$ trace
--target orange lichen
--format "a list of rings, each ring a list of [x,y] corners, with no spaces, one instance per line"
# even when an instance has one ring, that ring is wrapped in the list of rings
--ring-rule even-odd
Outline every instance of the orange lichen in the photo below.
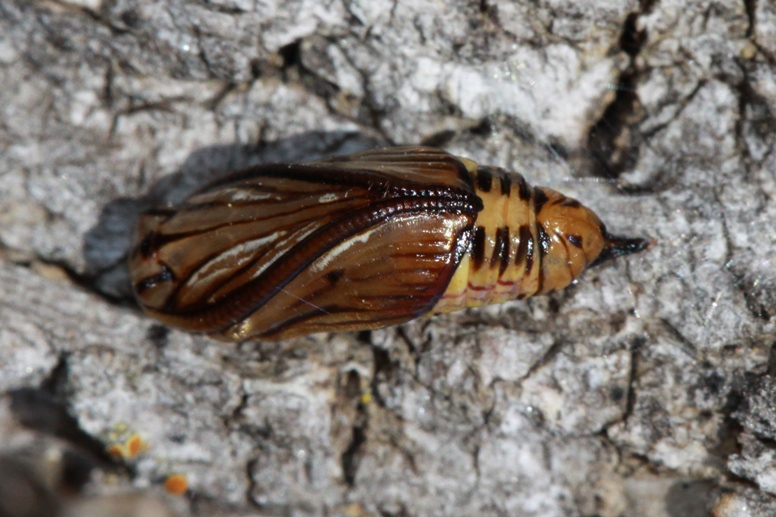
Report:
[[[109,446],[107,450],[108,454],[117,458],[126,459],[136,458],[141,452],[148,450],[148,446],[144,440],[137,434],[133,434],[122,443],[116,443]]]
[[[167,492],[174,495],[181,495],[185,493],[188,489],[188,484],[186,476],[182,474],[170,474],[166,479],[164,483],[164,487]]]
[[[107,453],[111,456],[118,458],[125,458],[126,456],[125,450],[123,444],[113,444],[107,448]]]
[[[148,449],[147,445],[140,436],[135,434],[128,438],[125,444],[125,448],[127,453],[127,457],[132,458],[136,457],[139,454]]]

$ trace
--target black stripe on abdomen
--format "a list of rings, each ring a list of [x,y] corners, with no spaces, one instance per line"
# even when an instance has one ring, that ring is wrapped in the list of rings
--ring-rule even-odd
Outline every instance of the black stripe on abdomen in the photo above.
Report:
[[[487,167],[478,167],[476,173],[476,182],[477,188],[483,192],[487,193],[492,189],[492,185],[493,177],[491,170]]]
[[[515,265],[526,264],[526,273],[530,268],[530,263],[532,260],[532,252],[529,256],[529,245],[532,249],[532,235],[529,226],[524,224],[519,227],[518,234],[518,238],[519,240],[515,258]]]
[[[486,229],[482,226],[477,226],[474,232],[474,236],[472,240],[471,249],[471,257],[475,271],[481,268],[483,264],[485,256],[486,236]]]
[[[499,262],[499,277],[501,277],[509,264],[510,252],[510,245],[509,228],[505,226],[497,229],[495,239],[495,244],[490,263],[491,267],[495,266],[496,263]]]

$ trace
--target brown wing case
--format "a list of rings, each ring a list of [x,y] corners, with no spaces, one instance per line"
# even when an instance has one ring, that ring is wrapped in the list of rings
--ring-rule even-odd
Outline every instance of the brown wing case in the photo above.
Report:
[[[251,168],[210,185],[173,210],[159,210],[146,214],[139,224],[137,242],[129,261],[137,298],[147,311],[167,324],[191,330],[220,334],[229,339],[241,340],[253,337],[281,339],[319,331],[375,328],[406,321],[429,311],[442,294],[466,250],[476,215],[483,207],[473,191],[470,176],[462,162],[440,150],[418,147],[379,149],[342,158],[299,165],[270,165]]]

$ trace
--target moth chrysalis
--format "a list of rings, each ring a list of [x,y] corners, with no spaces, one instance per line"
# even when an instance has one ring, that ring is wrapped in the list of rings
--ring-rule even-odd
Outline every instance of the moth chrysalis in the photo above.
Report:
[[[251,338],[279,340],[315,332],[373,329],[404,322],[416,317],[549,293],[567,286],[592,264],[647,248],[648,240],[612,237],[596,215],[577,201],[545,187],[531,187],[520,174],[485,166],[431,147],[382,148],[310,163],[260,165],[231,175],[200,190],[177,207],[152,210],[141,218],[130,260],[131,277],[139,304],[150,314],[168,325],[238,341]]]

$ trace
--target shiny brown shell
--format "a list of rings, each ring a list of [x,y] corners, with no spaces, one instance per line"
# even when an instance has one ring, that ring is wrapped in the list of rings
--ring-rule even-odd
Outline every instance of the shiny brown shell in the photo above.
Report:
[[[200,190],[176,208],[151,210],[141,218],[130,260],[130,272],[138,302],[151,315],[172,326],[238,341],[252,338],[279,340],[315,332],[373,329],[403,322],[420,316],[546,293],[568,286],[590,264],[646,248],[647,240],[612,238],[593,211],[551,189],[530,187],[521,175],[492,167],[485,167],[430,147],[383,148],[312,163],[263,165],[233,174]]]

